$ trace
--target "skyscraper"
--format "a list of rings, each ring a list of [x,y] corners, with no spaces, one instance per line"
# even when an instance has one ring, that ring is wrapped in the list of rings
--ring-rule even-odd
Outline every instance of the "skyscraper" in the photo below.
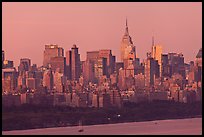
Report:
[[[15,68],[4,68],[6,69],[2,69],[2,85],[3,91],[11,92],[15,90],[17,86],[17,72]]]
[[[112,55],[112,51],[109,49],[102,49],[104,50],[99,50],[99,54],[98,58],[106,58],[107,60],[107,73],[106,74],[108,77],[114,72],[115,68],[115,56]]]
[[[72,80],[77,80],[77,82],[81,74],[81,70],[80,59],[80,54],[78,52],[78,47],[76,47],[75,43],[71,49],[71,63],[72,65],[71,66]]]
[[[72,77],[71,70],[71,50],[67,50],[69,51],[66,51],[66,74],[65,74],[67,78],[67,79],[71,80],[71,75]]]
[[[5,53],[2,49],[2,63],[5,59]]]
[[[129,63],[125,63],[127,62],[131,60],[132,60],[134,65],[136,64],[136,49],[134,45],[133,44],[132,38],[130,37],[128,29],[127,20],[126,18],[126,26],[125,33],[122,39],[121,46],[121,61],[125,62],[124,63],[124,68],[127,68]]]
[[[60,73],[65,74],[65,70],[66,72],[65,67],[66,63],[65,60],[66,62],[65,57],[61,56],[59,57],[51,57],[50,62],[51,68],[55,73],[57,68],[58,70],[59,68]]]
[[[46,89],[52,90],[53,88],[54,81],[53,76],[52,70],[50,69],[48,69],[44,71],[43,78],[43,86],[46,87],[48,88]]]
[[[97,62],[94,64],[94,74],[97,79],[97,80],[104,75],[107,75],[107,59],[105,58],[98,58]]]
[[[144,69],[145,68],[144,72],[145,80],[145,87],[153,87],[154,85],[155,80],[159,75],[159,70],[158,72],[159,68],[158,61],[153,59],[150,55],[148,55],[146,60],[145,61],[145,65]]]
[[[153,42],[151,43],[153,44],[152,47],[152,53],[151,54],[154,59],[158,61],[160,71],[159,69],[159,75],[162,76],[162,49],[161,45],[154,45],[154,36],[152,39]]]
[[[48,67],[48,64],[50,64],[50,61],[51,57],[60,57],[64,56],[64,49],[63,48],[58,46],[59,45],[54,45],[50,44],[52,45],[45,45],[44,55],[43,64],[44,67]]]
[[[182,53],[176,54],[178,53],[168,53],[169,65],[170,69],[169,67],[170,71],[170,76],[171,76],[175,73],[181,74],[183,77],[184,79],[185,77],[185,70],[184,61],[184,57]]]
[[[18,70],[19,72],[28,71],[31,65],[31,60],[28,58],[24,58],[20,59],[20,64],[18,68]]]

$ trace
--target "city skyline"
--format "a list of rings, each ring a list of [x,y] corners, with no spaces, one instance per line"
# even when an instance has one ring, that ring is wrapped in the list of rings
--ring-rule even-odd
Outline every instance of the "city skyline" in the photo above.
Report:
[[[201,47],[202,40],[201,39],[201,27],[202,29],[201,20],[201,3],[122,3],[54,3],[56,4],[50,3],[31,3],[7,3],[3,2],[3,48],[7,60],[14,60],[14,66],[18,66],[20,58],[29,58],[33,61],[30,63],[40,66],[43,64],[43,53],[44,45],[49,44],[56,44],[65,49],[64,53],[71,48],[74,43],[79,47],[79,52],[81,56],[81,60],[86,60],[86,51],[94,51],[102,49],[110,49],[116,57],[116,61],[120,61],[120,47],[121,39],[125,31],[125,19],[128,19],[129,32],[134,44],[136,47],[136,53],[141,60],[141,61],[146,58],[146,53],[151,51],[152,36],[154,35],[156,45],[157,44],[161,44],[164,53],[174,52],[179,53],[183,53],[185,58],[185,63],[195,59],[196,54]],[[31,8],[30,12],[23,12],[30,8]],[[187,21],[186,20],[191,18],[192,22]],[[176,16],[175,12],[179,10],[179,11]],[[115,18],[110,18],[113,14]],[[57,11],[58,7],[62,10]],[[17,52],[13,54],[12,50]],[[164,15],[166,12],[169,16]],[[178,32],[173,33],[176,29]],[[18,48],[20,44],[22,48]],[[181,16],[186,18],[180,18]]]

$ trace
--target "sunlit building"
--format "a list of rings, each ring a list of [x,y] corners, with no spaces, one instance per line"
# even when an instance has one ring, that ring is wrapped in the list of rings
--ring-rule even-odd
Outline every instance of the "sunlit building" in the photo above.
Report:
[[[152,58],[153,58],[158,61],[159,67],[159,73],[160,71],[159,76],[163,75],[162,74],[162,49],[161,45],[154,45],[154,41],[152,47],[152,54],[151,52]]]
[[[53,88],[54,81],[53,80],[53,73],[51,69],[48,69],[44,71],[43,78],[43,86],[46,87],[48,88],[46,89],[52,90]]]
[[[44,67],[48,67],[48,64],[50,64],[50,61],[51,57],[63,57],[64,55],[64,50],[61,46],[60,48],[58,45],[49,44],[51,45],[45,45],[45,48],[43,56],[43,65]]]

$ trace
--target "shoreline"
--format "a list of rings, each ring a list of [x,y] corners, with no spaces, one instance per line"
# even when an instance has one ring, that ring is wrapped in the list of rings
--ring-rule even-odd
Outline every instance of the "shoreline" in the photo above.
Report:
[[[191,128],[191,132],[190,134],[200,134],[202,133],[202,117],[199,118],[195,118],[175,119],[155,120],[151,121],[131,122],[118,123],[112,124],[87,125],[83,126],[84,132],[81,133],[77,132],[79,128],[78,126],[66,127],[43,128],[38,129],[18,130],[6,131],[2,131],[3,136],[4,135],[15,135],[20,134],[18,135],[29,134],[37,135],[44,134],[48,135],[55,134],[59,134],[63,135],[68,134],[118,134],[116,133],[123,134],[149,134],[153,133],[153,134],[157,133],[166,134],[172,134],[176,133],[181,134],[189,134],[190,131],[185,127]],[[160,126],[160,129],[156,128]],[[143,129],[143,131],[142,131],[138,129]],[[122,128],[124,130],[119,130]],[[178,128],[173,128],[173,127],[177,127]],[[196,132],[201,132],[199,133]]]
[[[82,126],[85,126],[87,127],[90,126],[107,125],[111,125],[120,124],[128,123],[126,124],[131,123],[135,123],[146,122],[161,121],[177,120],[188,119],[201,118],[202,120],[202,115],[197,115],[195,116],[178,117],[173,118],[159,119],[146,120],[136,121],[128,121],[120,122],[112,123],[108,123],[100,124],[102,123],[96,124],[86,124]],[[64,128],[68,127],[69,128],[74,127],[78,127],[78,125],[71,125],[69,126],[62,126],[50,127],[40,128],[24,129],[20,130],[22,129],[18,130],[2,130],[2,132],[17,131],[24,131],[31,130],[44,129],[59,128]]]

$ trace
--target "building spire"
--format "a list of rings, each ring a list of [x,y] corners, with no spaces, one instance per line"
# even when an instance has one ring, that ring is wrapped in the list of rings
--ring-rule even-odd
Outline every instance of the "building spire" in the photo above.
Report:
[[[154,36],[152,36],[152,46],[154,46]]]
[[[126,16],[126,28],[125,35],[129,35],[128,29],[127,18]]]
[[[126,27],[128,27],[127,22],[127,16],[126,19]]]

